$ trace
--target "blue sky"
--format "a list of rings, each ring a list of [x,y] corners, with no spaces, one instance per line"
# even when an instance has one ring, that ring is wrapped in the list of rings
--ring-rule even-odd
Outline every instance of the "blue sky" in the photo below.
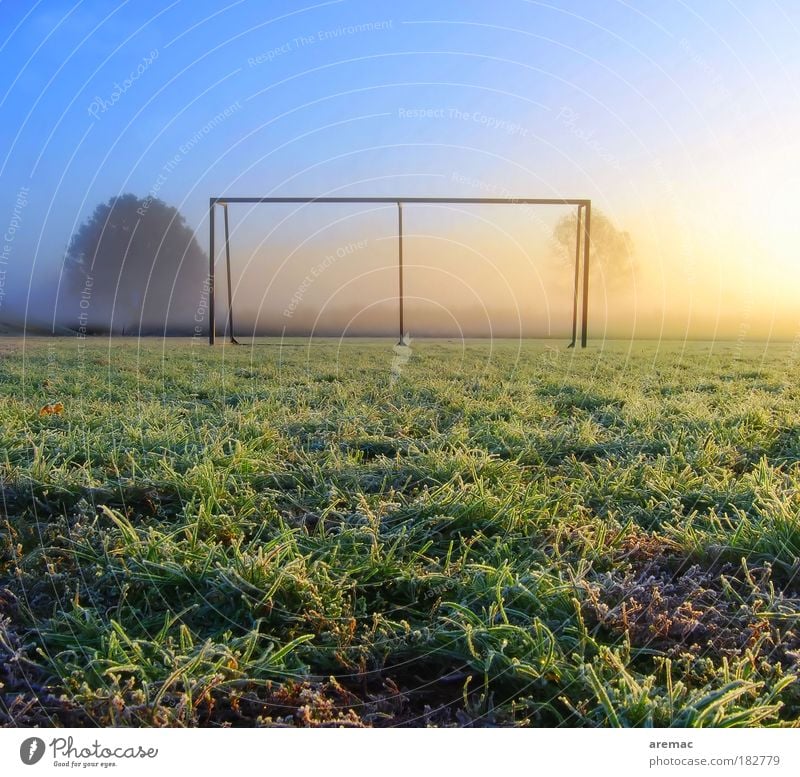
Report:
[[[587,196],[634,234],[651,286],[678,272],[698,284],[724,260],[733,264],[739,286],[714,289],[715,299],[752,287],[753,261],[759,266],[757,305],[785,303],[800,281],[787,218],[792,213],[786,202],[799,185],[800,6],[792,2],[526,2],[278,2],[51,2],[2,4],[0,221],[10,221],[20,189],[28,196],[6,271],[6,288],[17,295],[48,280],[59,268],[72,231],[100,202],[125,191],[156,194],[179,208],[204,237],[207,200],[211,194],[319,194],[324,193],[474,195],[491,189],[523,196]]]

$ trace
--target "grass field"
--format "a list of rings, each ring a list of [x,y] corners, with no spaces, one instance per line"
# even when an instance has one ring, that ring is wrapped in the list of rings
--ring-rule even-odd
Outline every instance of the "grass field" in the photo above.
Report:
[[[396,356],[389,342],[319,341],[214,349],[182,342],[6,340],[0,343],[0,722],[6,725],[289,725],[796,726],[800,711],[800,584],[800,358],[790,345],[612,343],[580,352],[552,344],[412,342],[410,355]],[[39,416],[42,405],[58,401],[64,412]]]

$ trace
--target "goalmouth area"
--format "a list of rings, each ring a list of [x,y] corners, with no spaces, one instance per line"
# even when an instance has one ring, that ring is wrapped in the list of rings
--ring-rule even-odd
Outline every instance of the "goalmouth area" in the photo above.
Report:
[[[215,272],[216,268],[215,219],[217,206],[221,206],[224,214],[224,236],[228,297],[228,332],[231,344],[237,343],[234,333],[234,316],[231,279],[231,253],[228,211],[228,206],[236,204],[374,204],[397,205],[397,228],[398,250],[397,255],[398,285],[398,333],[401,344],[406,333],[404,318],[403,239],[403,205],[523,205],[540,206],[553,205],[577,207],[572,328],[571,348],[577,343],[578,308],[581,307],[581,347],[586,348],[588,339],[588,306],[591,233],[591,200],[575,198],[451,198],[429,197],[321,197],[211,197],[209,203],[209,324],[208,337],[209,345],[214,345],[216,338],[215,313]]]

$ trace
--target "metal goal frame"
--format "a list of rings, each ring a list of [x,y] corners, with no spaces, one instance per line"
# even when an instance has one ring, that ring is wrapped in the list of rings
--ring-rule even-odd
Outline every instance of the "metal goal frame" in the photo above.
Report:
[[[224,213],[224,235],[227,277],[228,303],[228,332],[231,343],[235,344],[231,279],[230,242],[228,219],[228,205],[237,204],[396,204],[398,216],[398,261],[399,337],[402,343],[405,334],[404,321],[403,250],[403,206],[416,204],[463,205],[564,205],[577,207],[577,217],[572,326],[572,340],[569,347],[575,347],[577,340],[578,310],[580,301],[581,313],[581,347],[586,348],[588,340],[588,307],[591,230],[591,200],[572,198],[451,198],[429,197],[211,197],[209,201],[209,269],[208,308],[209,322],[208,335],[209,345],[214,345],[216,338],[215,313],[215,218],[217,206],[222,206]],[[582,267],[582,290],[581,285],[581,263]]]

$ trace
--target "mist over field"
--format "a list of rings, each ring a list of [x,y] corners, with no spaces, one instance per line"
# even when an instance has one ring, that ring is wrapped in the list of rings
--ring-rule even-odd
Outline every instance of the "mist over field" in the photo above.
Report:
[[[230,207],[235,330],[242,335],[394,336],[397,332],[398,299],[396,207],[323,206],[301,209],[265,205]],[[405,206],[404,252],[406,329],[414,337],[569,337],[571,330],[574,258],[554,243],[553,229],[564,208],[505,206]],[[798,330],[793,284],[763,264],[758,273],[749,258],[699,256],[703,248],[688,250],[673,233],[661,244],[644,225],[629,221],[620,225],[633,236],[634,252],[630,266],[615,269],[592,264],[589,307],[594,334],[612,338],[793,339]],[[120,290],[95,290],[90,305],[82,307],[80,295],[66,283],[63,264],[58,273],[7,274],[7,292],[0,307],[0,325],[10,332],[71,334],[84,310],[93,334],[107,331],[186,335],[207,327],[207,291],[196,284],[188,289],[169,266],[148,280],[149,262],[142,267],[141,306],[170,288],[169,304],[149,302],[149,310],[129,321],[115,303]],[[224,329],[227,318],[227,291],[221,225],[217,227],[217,326]],[[207,233],[196,230],[196,241],[207,251]],[[201,273],[207,273],[205,257],[197,262]]]

